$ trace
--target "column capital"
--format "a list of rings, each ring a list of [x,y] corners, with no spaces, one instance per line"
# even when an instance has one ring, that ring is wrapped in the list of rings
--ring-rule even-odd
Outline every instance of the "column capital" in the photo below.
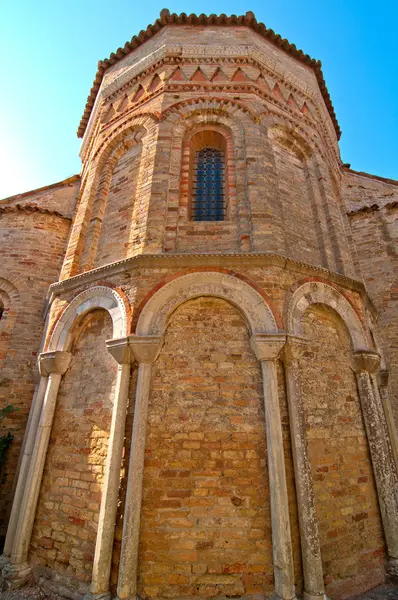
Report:
[[[38,363],[41,376],[47,377],[52,373],[56,373],[62,375],[66,372],[69,367],[71,358],[71,353],[64,351],[54,351],[50,352],[44,352],[39,355]]]
[[[309,340],[298,336],[288,335],[284,349],[283,358],[286,364],[299,360],[310,348]]]
[[[129,343],[129,337],[123,337],[121,338],[110,339],[106,341],[106,345],[107,349],[117,363],[122,364],[129,364],[134,360]]]
[[[157,358],[161,349],[163,340],[162,336],[152,335],[144,336],[130,335],[128,337],[130,349],[135,359],[140,363],[153,363]]]
[[[374,351],[366,350],[361,350],[353,352],[353,368],[356,373],[363,372],[373,373],[379,368],[380,364],[380,355]]]
[[[283,334],[253,334],[251,338],[251,346],[256,356],[259,361],[272,361],[278,358],[286,341],[286,334],[282,333]]]

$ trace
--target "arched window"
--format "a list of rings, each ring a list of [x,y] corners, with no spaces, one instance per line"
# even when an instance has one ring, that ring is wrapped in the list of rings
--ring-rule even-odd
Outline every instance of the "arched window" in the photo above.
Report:
[[[193,200],[192,215],[194,221],[222,221],[224,218],[224,155],[222,151],[216,148],[206,147],[196,152],[193,181]]]
[[[223,221],[226,217],[227,195],[226,150],[226,139],[218,132],[211,129],[207,129],[195,133],[190,140],[190,216],[192,221]]]

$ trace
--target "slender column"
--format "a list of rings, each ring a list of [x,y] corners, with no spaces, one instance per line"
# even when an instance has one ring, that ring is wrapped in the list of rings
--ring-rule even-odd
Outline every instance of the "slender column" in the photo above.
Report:
[[[261,363],[263,379],[264,398],[268,464],[270,487],[273,557],[275,588],[275,596],[284,600],[291,600],[295,597],[293,558],[290,527],[283,443],[278,391],[276,362],[286,341],[286,335],[277,335],[256,334],[251,337],[251,344],[256,356]]]
[[[9,588],[21,587],[30,575],[31,569],[27,561],[28,553],[42,478],[53,420],[60,381],[69,366],[71,357],[68,352],[57,351],[42,353],[39,357],[39,367],[42,377],[48,377],[47,385],[39,423],[22,500],[10,562],[3,568],[3,576]]]
[[[356,373],[357,382],[371,456],[378,495],[388,554],[388,572],[393,575],[398,575],[398,506],[395,489],[397,484],[395,470],[392,462],[388,444],[383,434],[386,430],[385,425],[381,419],[381,409],[378,405],[378,397],[374,392],[374,388],[372,384],[372,375],[378,368],[380,364],[380,358],[378,354],[370,351],[356,351],[354,355],[354,369]]]
[[[114,399],[105,473],[99,519],[90,591],[84,596],[84,600],[107,600],[111,597],[109,587],[112,556],[120,482],[120,474],[125,432],[125,427],[131,364],[131,354],[127,338],[109,340],[106,342],[108,350],[118,363],[118,369],[114,395]]]
[[[312,482],[311,464],[309,459],[306,433],[305,416],[300,386],[299,359],[307,349],[307,345],[303,339],[290,337],[285,347],[284,356],[291,437],[300,532],[304,581],[304,600],[318,600],[322,598],[326,599],[324,586],[322,561],[313,487]]]
[[[382,405],[384,409],[384,412],[391,444],[392,451],[394,459],[396,471],[398,471],[398,435],[392,411],[391,403],[388,390],[389,372],[386,368],[378,372],[378,387]]]
[[[119,599],[136,599],[137,589],[138,548],[140,524],[143,480],[146,431],[152,364],[158,356],[161,346],[161,338],[157,336],[147,336],[143,337],[129,336],[130,348],[139,365],[135,404],[127,487],[123,526],[123,532],[117,593]]]
[[[26,440],[20,466],[17,485],[15,491],[3,552],[1,559],[3,566],[8,562],[11,555],[20,512],[22,503],[25,486],[29,470],[39,422],[48,381],[48,377],[45,375],[40,377],[40,381],[38,386],[35,400],[33,404]]]

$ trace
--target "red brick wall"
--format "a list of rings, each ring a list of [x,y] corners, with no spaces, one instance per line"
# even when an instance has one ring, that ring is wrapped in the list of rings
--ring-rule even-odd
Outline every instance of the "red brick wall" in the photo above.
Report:
[[[385,550],[378,503],[368,446],[354,374],[350,366],[351,351],[348,333],[339,317],[325,307],[312,307],[304,316],[303,333],[310,341],[310,348],[301,363],[301,374],[310,458],[312,470],[320,534],[322,558],[327,594],[339,598],[353,595],[382,583],[384,577],[383,566]]]
[[[261,376],[259,365],[250,348],[246,325],[237,310],[224,301],[212,298],[203,298],[187,302],[174,313],[167,330],[164,346],[153,370],[147,439],[139,566],[139,592],[143,597],[216,596],[271,592],[273,587],[270,511]]]
[[[112,337],[112,324],[109,314],[102,310],[97,310],[83,318],[76,334],[71,364],[61,383],[42,484],[31,545],[30,558],[33,564],[48,567],[86,582],[90,582],[98,522],[101,494],[112,408],[112,395],[117,365],[106,349],[105,340]]]

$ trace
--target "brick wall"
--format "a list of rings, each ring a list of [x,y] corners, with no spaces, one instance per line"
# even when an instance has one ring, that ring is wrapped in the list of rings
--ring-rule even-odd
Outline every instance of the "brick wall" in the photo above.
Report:
[[[272,591],[273,581],[269,489],[266,461],[265,431],[260,368],[250,348],[246,325],[237,310],[224,301],[212,298],[202,298],[187,302],[174,313],[167,331],[164,346],[154,366],[148,424],[139,564],[140,572],[139,594],[145,596],[158,597],[239,595]]]
[[[317,234],[317,223],[314,217],[313,192],[309,189],[311,185],[304,158],[275,142],[273,147],[280,202],[284,225],[287,255],[294,256],[298,260],[312,264],[322,264],[321,256],[318,245]]]
[[[337,315],[324,307],[309,308],[305,315],[303,333],[310,341],[310,348],[301,362],[301,373],[309,450],[313,478],[321,545],[322,559],[327,593],[332,597],[348,597],[375,586],[384,581],[383,563],[385,558],[385,549],[378,503],[368,446],[354,374],[350,366],[351,351],[348,333]]]
[[[105,340],[112,337],[112,323],[107,311],[97,310],[84,317],[77,331],[73,349],[71,365],[61,382],[33,533],[30,555],[33,564],[67,574],[81,581],[90,582],[101,498],[101,494],[112,408],[112,393],[117,365],[106,349]]]
[[[377,321],[376,332],[390,372],[389,394],[396,425],[398,429],[398,275],[398,253],[397,249],[398,233],[398,188],[396,184],[347,171],[344,182],[345,198],[353,236],[363,278],[370,296],[379,314]]]
[[[134,212],[136,196],[136,188],[139,175],[141,152],[141,145],[134,145],[121,156],[114,168],[109,187],[98,246],[97,256],[94,262],[95,267],[122,259],[133,254],[137,240],[135,223],[136,217]]]
[[[34,202],[30,202],[31,198],[28,194],[21,198],[14,198],[0,206],[0,299],[5,310],[0,323],[0,409],[10,404],[18,410],[9,415],[1,424],[1,435],[11,429],[14,437],[3,473],[4,481],[2,487],[0,506],[0,537],[4,534],[12,499],[14,479],[34,389],[34,371],[43,333],[45,300],[49,285],[57,279],[70,226],[70,220],[47,210],[70,211],[73,195],[76,199],[77,183],[73,188],[49,190],[34,194]]]

